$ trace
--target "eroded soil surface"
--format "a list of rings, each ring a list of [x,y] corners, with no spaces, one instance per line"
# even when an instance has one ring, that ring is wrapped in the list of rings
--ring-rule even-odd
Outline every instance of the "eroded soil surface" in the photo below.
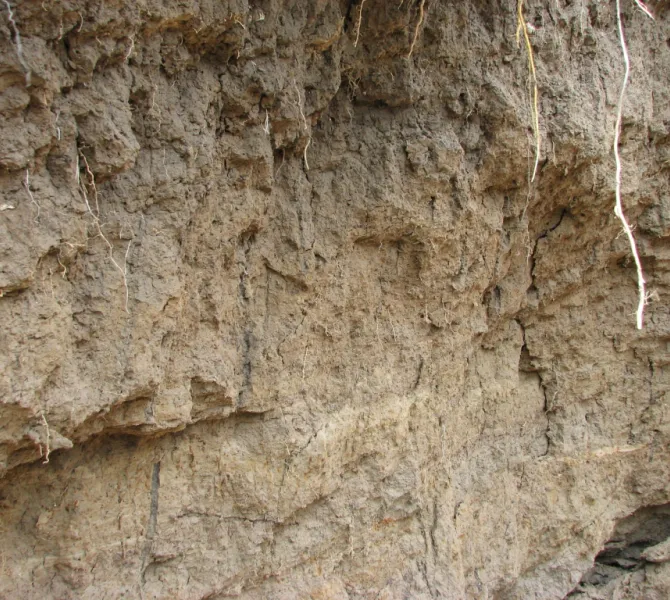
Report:
[[[0,318],[3,350],[0,354],[0,596],[4,598],[113,599],[454,599],[668,598],[670,594],[670,366],[670,16],[665,2],[649,3],[657,18],[650,20],[629,0],[621,2],[633,73],[622,112],[623,205],[634,228],[650,293],[643,330],[635,329],[636,277],[627,242],[614,215],[614,126],[623,70],[614,3],[600,0],[526,0],[524,15],[537,69],[542,145],[538,173],[530,186],[534,156],[527,52],[516,44],[517,8],[515,0],[197,0],[4,0],[0,4]]]

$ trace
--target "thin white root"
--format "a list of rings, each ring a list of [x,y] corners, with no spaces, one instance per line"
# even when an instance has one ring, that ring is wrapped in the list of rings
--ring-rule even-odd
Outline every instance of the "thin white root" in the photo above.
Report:
[[[266,135],[270,135],[271,131],[270,127],[269,116],[267,109],[265,111],[265,119],[263,127],[263,129]]]
[[[96,205],[96,213],[94,213],[90,204],[85,184],[80,182],[80,190],[86,205],[87,211],[93,220],[98,234],[108,247],[110,260],[114,266],[122,276],[124,286],[125,306],[125,312],[129,314],[129,290],[127,276],[127,261],[132,241],[130,240],[126,249],[123,269],[113,256],[113,247],[107,237],[103,233],[99,217],[99,208],[94,175],[90,169],[86,158],[80,150],[79,155],[84,162],[86,173],[89,178],[89,183],[93,189]]]
[[[303,107],[304,103],[303,98],[301,94],[296,80],[294,78],[293,82],[296,92],[298,99],[298,107],[304,129],[308,132],[309,137],[303,152],[305,168],[308,172],[309,168],[309,165],[307,157],[307,150],[310,145],[312,140],[310,127],[308,125],[304,111]]]
[[[31,80],[32,74],[30,68],[27,64],[24,57],[23,50],[22,41],[18,27],[14,17],[14,14],[11,5],[8,0],[3,0],[8,13],[8,19],[14,33],[14,38],[18,60],[25,72],[25,79],[27,88],[31,85]]]
[[[42,411],[41,416],[42,422],[45,429],[46,434],[46,438],[43,464],[49,464],[49,456],[51,451],[50,444],[50,430],[48,422],[45,416],[44,411]],[[41,444],[40,446],[40,452],[41,450]]]
[[[624,214],[621,196],[621,182],[622,168],[619,150],[620,137],[622,121],[623,104],[630,73],[630,60],[622,23],[621,14],[620,0],[616,0],[617,22],[619,37],[625,68],[617,109],[617,115],[615,127],[613,148],[616,167],[615,182],[615,214],[620,221],[628,239],[632,255],[636,266],[638,285],[638,305],[636,313],[636,324],[638,330],[643,328],[644,309],[647,301],[646,284],[636,242],[633,231]],[[635,1],[640,6],[640,2]]]
[[[41,210],[39,203],[36,200],[30,188],[30,176],[29,171],[30,170],[26,169],[25,174],[25,178],[23,184],[26,191],[31,201],[35,205],[37,212],[34,221],[38,222]]]
[[[132,36],[128,36],[129,43],[130,41],[129,47],[124,57],[124,62],[127,64],[135,48],[135,42],[134,35],[130,35]]]
[[[424,12],[425,0],[421,0],[419,7],[419,17],[417,23],[416,23],[412,41],[410,47],[407,58],[410,58],[414,50],[418,37],[420,28],[423,23],[425,14]]]
[[[636,4],[647,16],[653,20],[654,19],[654,15],[651,11],[642,0],[633,0]]]
[[[57,139],[59,141],[61,141],[62,134],[61,129],[57,124],[60,116],[60,110],[56,110],[54,125],[56,129]]]
[[[98,200],[97,187],[95,183],[95,178],[84,155],[80,150],[79,155],[83,159],[87,175],[89,179],[89,182],[92,187],[94,194],[94,198],[96,206],[96,210],[95,214],[94,214],[90,205],[86,191],[85,186],[81,186],[85,201],[88,211],[91,215],[97,219],[99,219],[99,204]],[[77,162],[78,167],[80,162]],[[77,182],[80,182],[79,178]]]
[[[311,137],[310,137],[307,142],[304,149],[303,154],[305,169],[307,172],[310,169],[307,156],[307,151],[311,143]]]
[[[362,17],[363,9],[366,0],[362,0],[359,9],[359,13],[356,28],[356,32],[354,44],[354,47],[357,47],[359,40],[362,21]]]
[[[303,99],[298,86],[296,80],[294,80],[294,85],[298,99],[298,106],[303,125],[303,126],[306,131],[309,129],[307,124],[306,117],[304,113],[303,104]]]
[[[528,32],[528,27],[523,12],[524,4],[524,0],[517,0],[517,24],[516,37],[517,45],[521,46],[521,34],[522,32],[528,60],[529,76],[531,89],[531,111],[532,127],[535,140],[535,160],[530,180],[531,184],[535,179],[538,169],[542,142],[539,121],[539,94],[535,64],[533,51]]]

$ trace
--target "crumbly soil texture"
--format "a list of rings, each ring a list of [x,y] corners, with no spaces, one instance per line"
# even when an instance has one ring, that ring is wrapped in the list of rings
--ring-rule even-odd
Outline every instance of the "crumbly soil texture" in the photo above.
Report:
[[[632,72],[621,112],[621,190],[625,213],[634,228],[649,293],[643,329],[636,329],[637,281],[628,243],[615,212],[614,132],[624,67],[615,0],[524,0],[519,45],[517,0],[1,0],[0,22],[0,599],[271,599],[275,600],[668,599],[670,590],[670,16],[667,2],[647,2],[656,19],[647,18],[634,0],[619,1]],[[536,178],[532,76],[523,28],[534,58],[541,144]]]

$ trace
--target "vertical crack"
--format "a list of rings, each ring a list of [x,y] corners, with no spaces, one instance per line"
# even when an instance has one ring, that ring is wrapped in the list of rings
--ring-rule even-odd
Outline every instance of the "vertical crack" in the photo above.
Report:
[[[437,501],[435,498],[433,501],[432,521],[429,533],[431,542],[433,556],[437,561],[437,555],[438,555],[436,534],[438,525],[438,506]]]
[[[542,456],[546,456],[549,454],[552,444],[550,415],[554,410],[553,403],[557,394],[557,387],[551,400],[547,390],[548,385],[542,375],[541,371],[534,363],[528,346],[525,327],[519,319],[514,319],[521,329],[522,337],[522,345],[519,357],[519,372],[535,373],[539,379],[539,383],[543,396],[543,413],[546,419],[546,424],[544,434],[546,441],[546,449]]]
[[[243,322],[248,323],[249,304],[252,298],[252,292],[249,288],[249,273],[248,268],[250,260],[250,253],[258,230],[257,226],[253,225],[239,236],[239,241],[243,254],[239,262],[241,269],[239,280],[239,292]],[[247,402],[247,398],[251,382],[252,368],[252,351],[254,338],[251,326],[245,325],[242,336],[242,384],[237,399],[237,407],[243,407]],[[269,300],[269,277],[266,281],[268,285],[266,292],[266,320],[267,318],[267,308]]]
[[[425,561],[418,561],[417,565],[422,576],[431,598],[437,599],[436,592],[429,578],[428,569],[427,565]]]
[[[562,223],[567,214],[569,217],[569,212],[566,207],[562,207],[560,213],[557,218],[556,222],[545,229],[537,236],[532,244],[528,241],[527,258],[529,264],[531,280],[531,285],[528,291],[537,291],[537,288],[535,280],[535,274],[536,254],[540,240],[548,237],[550,233],[556,230]]]
[[[412,391],[416,390],[418,387],[420,383],[424,367],[424,360],[422,356],[421,356],[419,360],[416,377],[412,387]]]
[[[546,441],[546,449],[542,456],[547,456],[550,451],[552,443],[551,432],[551,422],[549,416],[550,412],[552,409],[549,402],[548,398],[547,389],[545,384],[540,374],[540,384],[543,394],[544,398],[543,411],[547,421],[545,429],[544,434]]]
[[[245,328],[243,336],[243,355],[242,372],[243,378],[242,387],[238,394],[238,407],[243,407],[246,402],[249,389],[251,384],[252,372],[252,361],[251,352],[253,344],[253,334],[250,328]]]
[[[151,552],[156,532],[159,494],[160,480],[160,473],[161,461],[154,463],[151,478],[150,505],[149,517],[148,519],[145,544],[141,556],[141,581],[143,585],[145,581],[145,574],[148,563],[149,556]]]

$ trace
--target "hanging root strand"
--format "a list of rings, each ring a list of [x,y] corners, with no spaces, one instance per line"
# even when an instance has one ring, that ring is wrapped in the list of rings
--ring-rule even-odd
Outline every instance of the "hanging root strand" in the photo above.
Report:
[[[43,464],[48,464],[51,451],[51,437],[49,425],[45,415],[44,411],[41,411],[41,417],[42,423],[45,429],[45,447],[43,451],[40,443],[40,455],[44,457]]]
[[[8,0],[3,0],[5,6],[8,14],[8,20],[14,34],[14,39],[18,60],[25,73],[26,87],[30,87],[32,74],[30,68],[26,62],[24,57],[22,40],[18,26],[15,19],[11,4]]]
[[[416,43],[418,39],[420,28],[424,21],[425,13],[425,0],[421,0],[419,6],[419,14],[417,22],[415,26],[413,36],[407,56],[407,58],[410,58],[414,50]]]
[[[636,323],[637,329],[643,329],[644,310],[648,299],[645,280],[640,257],[633,231],[624,214],[621,193],[622,166],[619,149],[622,121],[623,105],[630,74],[630,60],[622,22],[620,0],[616,0],[617,23],[619,38],[624,64],[624,73],[618,101],[613,147],[616,168],[615,177],[615,214],[620,221],[629,242],[630,248],[635,264],[637,273],[638,303],[636,314]],[[642,2],[635,0],[637,5],[652,18],[654,18]]]
[[[309,165],[307,155],[307,151],[312,141],[311,129],[308,124],[304,110],[305,101],[301,93],[296,80],[294,78],[293,82],[294,88],[296,92],[298,100],[297,104],[299,111],[304,130],[308,133],[308,139],[303,152],[304,164],[307,171],[309,170]]]
[[[102,239],[107,246],[109,251],[109,259],[122,276],[124,288],[125,304],[125,312],[129,314],[129,292],[127,274],[127,261],[131,246],[132,240],[129,240],[124,257],[124,263],[123,268],[115,259],[113,253],[113,246],[103,232],[99,216],[99,208],[97,190],[94,176],[84,155],[80,150],[78,156],[83,161],[86,174],[89,180],[88,185],[92,188],[96,206],[96,212],[94,212],[91,206],[86,188],[86,184],[80,180],[80,189],[89,215],[92,219],[96,228],[98,236]]]
[[[41,210],[39,203],[37,202],[31,189],[30,188],[30,174],[28,169],[26,169],[25,174],[25,179],[24,177],[23,185],[30,199],[32,204],[36,207],[36,215],[34,221],[38,222]]]
[[[366,0],[361,0],[360,4],[359,9],[358,19],[356,25],[355,36],[354,47],[357,47],[359,40],[362,21],[363,12],[363,8]]]
[[[534,55],[523,11],[524,5],[524,0],[517,0],[517,23],[516,36],[517,46],[521,47],[521,35],[523,32],[523,39],[528,59],[529,79],[529,84],[531,88],[530,99],[530,103],[532,127],[535,144],[535,159],[530,181],[533,182],[536,176],[540,158],[541,144],[541,137],[539,121],[539,95],[534,57]]]
[[[642,0],[634,0],[635,3],[640,9],[645,14],[650,18],[653,20],[654,19],[654,15],[651,11]]]

